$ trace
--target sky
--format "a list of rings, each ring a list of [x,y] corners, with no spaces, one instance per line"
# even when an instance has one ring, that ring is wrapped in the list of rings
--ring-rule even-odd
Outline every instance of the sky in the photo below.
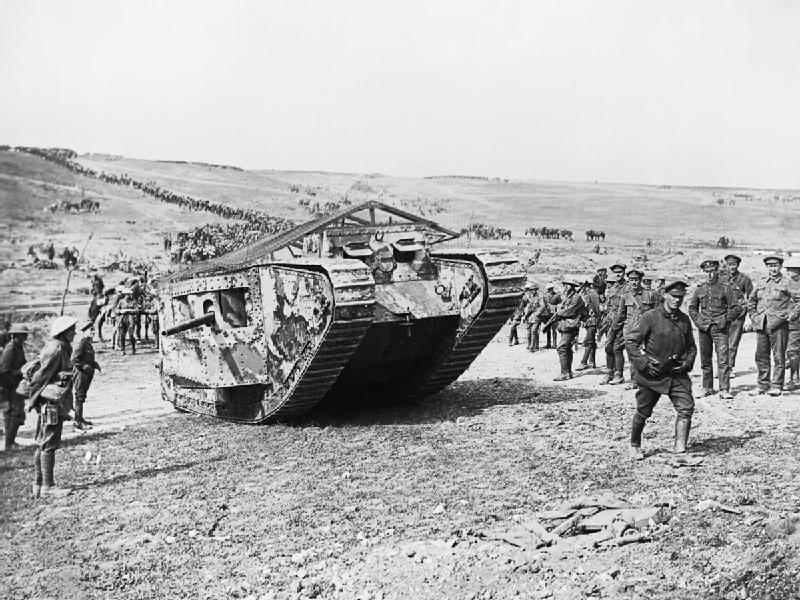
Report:
[[[411,0],[171,1],[2,0],[0,23],[0,144],[69,147],[81,152],[101,152],[142,158],[203,161],[251,168],[372,172],[401,176],[464,174],[540,180],[629,182],[658,184],[800,188],[800,3],[790,0],[715,1],[581,0],[536,1]]]

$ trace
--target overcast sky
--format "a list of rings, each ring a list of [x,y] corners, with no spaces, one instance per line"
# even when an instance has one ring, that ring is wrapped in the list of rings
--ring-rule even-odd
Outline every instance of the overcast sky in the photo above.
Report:
[[[146,158],[197,160],[256,168],[381,172],[394,175],[471,174],[520,178],[800,188],[800,3],[792,0],[656,1],[391,1],[355,0],[217,2],[75,1],[2,0],[0,28],[0,143],[60,147]]]

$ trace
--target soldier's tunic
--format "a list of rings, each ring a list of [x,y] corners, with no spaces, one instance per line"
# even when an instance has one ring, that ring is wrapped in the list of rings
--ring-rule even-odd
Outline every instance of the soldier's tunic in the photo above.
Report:
[[[71,344],[61,339],[49,339],[43,348],[39,357],[40,367],[32,377],[29,396],[29,403],[34,405],[38,413],[36,436],[36,441],[41,452],[54,451],[60,446],[64,420],[72,409],[72,397],[70,389],[66,390],[61,402],[57,406],[59,419],[57,424],[48,424],[44,418],[44,409],[39,403],[39,396],[46,385],[59,380],[59,373],[71,370],[70,361],[72,350]]]
[[[742,310],[740,316],[735,320],[730,323],[728,331],[729,365],[732,370],[735,366],[738,348],[742,335],[747,312],[747,300],[752,292],[753,288],[753,284],[750,277],[741,272],[737,271],[736,275],[732,277],[728,276],[727,280],[735,285],[741,293],[742,301]]]
[[[800,368],[800,319],[789,322],[789,329],[787,347],[787,358],[790,364],[792,377],[796,379]],[[800,286],[800,275],[790,277],[796,285]]]
[[[618,315],[617,317],[622,323],[622,335],[619,343],[624,344],[625,337],[639,322],[643,313],[653,309],[657,306],[656,295],[652,290],[641,287],[637,289],[629,285],[627,290],[621,297]],[[635,366],[632,361],[630,364],[630,375],[634,380]]]
[[[597,330],[601,316],[601,308],[598,294],[594,289],[586,288],[581,291],[581,297],[584,303],[583,325],[585,329],[585,336],[582,344],[584,348],[584,356],[581,361],[581,365],[587,365],[590,360],[593,367],[595,364],[595,354],[597,347]]]
[[[526,303],[523,315],[523,320],[526,325],[526,345],[528,350],[532,352],[538,350],[539,344],[539,333],[536,313],[538,309],[541,298],[538,293],[534,292],[529,295],[526,293]]]
[[[757,338],[757,344],[755,360],[758,370],[758,385],[763,391],[771,387],[783,390],[784,382],[786,351],[789,333],[789,322],[797,320],[800,310],[800,287],[793,281],[781,273],[777,278],[766,276],[758,281],[748,299],[748,310]],[[770,365],[770,353],[772,355],[773,369]]]
[[[125,341],[127,336],[130,342],[132,353],[135,354],[136,350],[136,341],[134,336],[135,318],[139,312],[139,308],[136,302],[128,296],[122,296],[119,300],[114,310],[117,317],[117,335],[120,347],[123,353],[125,353]]]
[[[517,329],[522,320],[526,306],[526,297],[523,295],[518,306],[510,319],[510,324],[509,337],[508,341],[509,345],[515,345],[519,343],[518,333]]]
[[[85,336],[75,345],[72,353],[70,362],[73,370],[73,389],[76,419],[79,422],[83,421],[83,405],[86,399],[87,393],[98,365],[95,359],[95,352],[92,344],[92,340],[91,336]]]
[[[702,387],[706,390],[713,390],[713,375],[712,358],[713,350],[716,349],[720,391],[730,391],[729,328],[731,323],[738,319],[743,311],[743,302],[741,293],[735,285],[722,281],[718,278],[713,283],[705,282],[697,286],[688,305],[688,312],[698,329],[699,345],[702,373]]]
[[[13,339],[5,345],[0,358],[0,401],[6,401],[10,403],[3,413],[5,427],[14,426],[20,427],[25,421],[25,397],[17,393],[16,389],[23,377],[21,370],[26,361],[22,339]]]
[[[538,349],[538,337],[540,327],[550,319],[555,313],[558,305],[562,300],[560,295],[552,290],[544,294],[541,299],[536,314],[536,319],[534,329],[536,340],[536,346]],[[557,338],[556,327],[550,327],[547,332],[547,348],[555,348],[557,344]]]

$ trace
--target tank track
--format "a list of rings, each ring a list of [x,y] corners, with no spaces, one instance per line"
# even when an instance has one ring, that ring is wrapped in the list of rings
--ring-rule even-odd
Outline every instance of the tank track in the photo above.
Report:
[[[411,395],[415,401],[437,393],[455,381],[472,363],[480,353],[495,336],[517,307],[523,294],[526,274],[516,257],[507,251],[443,251],[434,253],[434,258],[476,265],[480,269],[487,288],[481,309],[471,322],[457,332],[455,338],[449,341],[435,359],[433,368]]]
[[[322,401],[361,342],[371,324],[374,307],[374,282],[369,271],[358,261],[340,262],[334,265],[325,265],[323,270],[333,285],[334,295],[334,319],[317,350],[305,359],[299,361],[294,378],[294,384],[282,398],[271,399],[265,396],[263,417],[257,422],[276,421],[297,417]],[[291,268],[303,271],[296,263],[291,263]],[[318,272],[318,267],[311,267],[306,272]]]

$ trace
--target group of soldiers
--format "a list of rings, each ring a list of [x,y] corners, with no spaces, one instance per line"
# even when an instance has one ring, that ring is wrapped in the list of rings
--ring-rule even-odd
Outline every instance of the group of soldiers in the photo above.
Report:
[[[538,351],[540,332],[547,334],[547,348],[557,348],[561,373],[554,380],[563,381],[573,378],[573,353],[581,326],[585,333],[582,343],[585,352],[575,372],[596,368],[596,353],[601,337],[605,336],[605,374],[600,384],[616,385],[625,384],[625,353],[629,360],[630,375],[626,388],[637,390],[637,411],[632,424],[631,447],[633,456],[641,460],[641,435],[644,425],[660,395],[668,394],[677,411],[675,452],[685,453],[694,405],[689,375],[699,350],[702,375],[702,396],[718,395],[724,399],[732,399],[730,384],[743,331],[754,331],[756,336],[755,362],[758,369],[757,384],[750,394],[780,396],[784,390],[800,389],[800,260],[773,255],[763,258],[767,273],[755,281],[739,270],[741,257],[729,253],[722,263],[715,258],[704,259],[699,266],[704,279],[693,291],[688,302],[688,315],[681,311],[689,284],[681,279],[647,278],[640,269],[627,270],[626,264],[615,263],[589,280],[564,277],[560,293],[552,284],[540,296],[537,284],[529,284],[522,300],[511,320],[510,344],[518,343],[517,327],[524,322],[527,329],[527,346],[530,351]],[[716,360],[719,390],[714,388],[714,353]],[[692,323],[697,330],[696,344]]]

